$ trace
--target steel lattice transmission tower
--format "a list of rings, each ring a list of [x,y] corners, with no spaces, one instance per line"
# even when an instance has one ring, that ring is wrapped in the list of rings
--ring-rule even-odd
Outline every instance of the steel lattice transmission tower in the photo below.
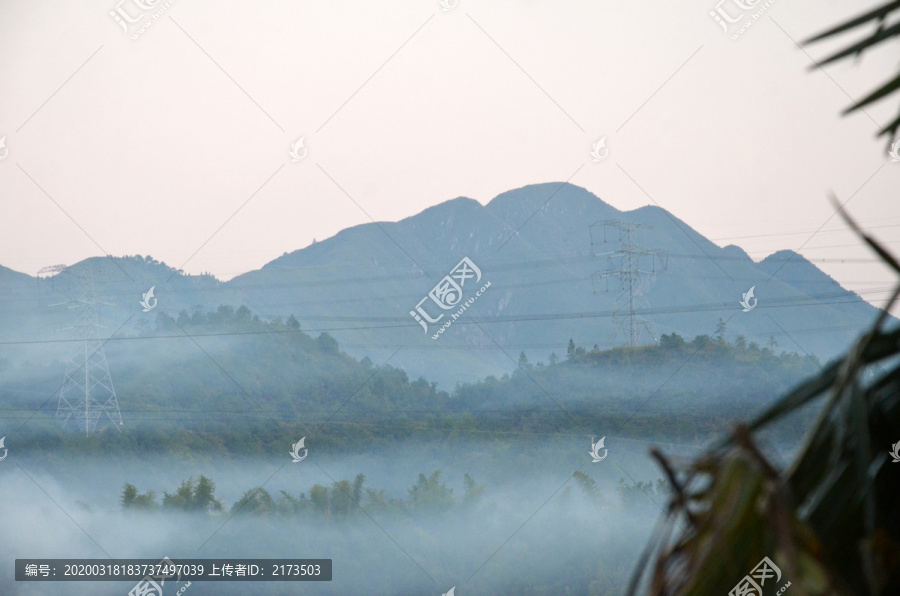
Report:
[[[93,275],[91,270],[72,271],[68,269],[69,274],[73,276],[77,285],[78,297],[63,303],[75,312],[76,322],[73,327],[81,340],[73,357],[67,365],[63,386],[61,386],[56,417],[67,427],[71,425],[90,436],[100,424],[111,423],[118,431],[123,424],[114,387],[103,348],[103,340],[98,337],[97,330],[104,327],[99,323],[99,305],[114,306],[98,300],[94,292]]]
[[[646,331],[654,343],[657,341],[653,323],[636,313],[639,306],[649,306],[644,295],[656,273],[656,262],[661,261],[663,268],[667,268],[667,254],[664,250],[642,248],[634,243],[633,236],[636,229],[652,229],[651,226],[615,220],[608,220],[590,225],[592,250],[593,256],[605,256],[607,260],[607,270],[594,273],[605,281],[612,277],[619,279],[622,299],[621,304],[616,311],[617,318],[623,318],[622,311],[627,309],[627,314],[622,322],[631,347],[637,346],[640,342],[642,332]],[[603,231],[603,244],[607,243],[607,229],[614,228],[619,230],[620,249],[615,251],[600,253],[595,252],[595,228],[602,226]],[[642,262],[645,266],[649,259],[650,269],[642,269]]]

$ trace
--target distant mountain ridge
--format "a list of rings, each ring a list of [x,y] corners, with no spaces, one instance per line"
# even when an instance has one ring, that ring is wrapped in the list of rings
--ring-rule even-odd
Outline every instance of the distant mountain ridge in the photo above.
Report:
[[[623,213],[583,188],[561,182],[532,185],[502,193],[485,205],[461,196],[399,221],[362,224],[277,258],[260,268],[223,283],[209,276],[184,276],[148,258],[93,258],[72,267],[96,267],[97,292],[120,306],[104,312],[109,330],[127,335],[162,312],[176,317],[181,310],[214,310],[219,304],[242,305],[265,318],[295,316],[307,332],[329,331],[351,355],[368,355],[376,365],[385,362],[448,385],[512,370],[521,351],[533,362],[563,354],[570,338],[580,345],[611,347],[628,341],[623,326],[628,301],[617,280],[602,274],[621,268],[621,259],[608,256],[623,248],[625,239],[617,228],[601,225],[608,219],[639,226],[632,233],[633,247],[665,252],[666,258],[638,257],[640,269],[656,273],[641,278],[641,291],[634,308],[655,335],[674,332],[688,338],[716,332],[718,319],[727,320],[725,335],[729,340],[741,335],[763,344],[772,336],[784,350],[813,353],[825,360],[842,351],[874,318],[878,310],[847,290],[797,253],[782,250],[757,264],[738,246],[719,247],[665,210],[651,205]],[[0,330],[3,340],[48,339],[59,336],[53,327],[65,324],[67,313],[45,307],[67,295],[66,273],[41,281],[0,267],[0,286],[4,291]],[[458,308],[442,310],[429,298],[422,306],[431,317],[446,316],[425,331],[409,313],[466,256],[477,266],[490,286],[437,340],[430,337]],[[138,303],[141,293],[156,285],[157,312],[143,313]],[[754,285],[757,307],[745,313],[737,302]],[[462,288],[465,302],[475,290],[468,284]]]

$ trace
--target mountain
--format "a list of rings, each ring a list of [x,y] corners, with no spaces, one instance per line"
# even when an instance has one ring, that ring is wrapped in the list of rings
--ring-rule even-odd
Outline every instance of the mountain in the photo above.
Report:
[[[878,310],[839,284],[797,253],[781,250],[758,264],[737,246],[718,247],[661,207],[648,206],[623,213],[583,188],[561,182],[533,185],[503,193],[484,206],[471,198],[455,198],[398,222],[379,222],[355,226],[223,283],[209,276],[187,276],[149,258],[139,257],[89,259],[56,276],[38,280],[0,267],[0,282],[8,308],[0,315],[2,340],[51,340],[60,336],[54,329],[72,319],[64,307],[46,307],[77,292],[77,278],[71,272],[92,268],[97,295],[118,307],[102,307],[107,329],[125,337],[164,313],[177,317],[180,311],[214,310],[219,304],[245,305],[265,320],[294,315],[308,334],[329,331],[352,356],[369,356],[376,366],[385,362],[446,386],[512,371],[521,351],[533,362],[564,354],[570,338],[580,345],[608,348],[630,341],[629,309],[633,293],[636,335],[641,344],[673,331],[684,337],[716,333],[719,318],[727,321],[724,334],[729,341],[741,336],[765,345],[772,337],[782,349],[817,355],[823,362],[841,352],[874,318]],[[480,277],[464,277],[461,303],[444,311],[428,295],[465,258],[480,271]],[[153,285],[159,302],[155,312],[143,313],[137,301]],[[423,298],[422,311],[439,322],[424,329],[411,315]],[[738,302],[752,286],[757,303],[745,313]],[[466,301],[470,303],[453,324],[437,336],[438,330]]]

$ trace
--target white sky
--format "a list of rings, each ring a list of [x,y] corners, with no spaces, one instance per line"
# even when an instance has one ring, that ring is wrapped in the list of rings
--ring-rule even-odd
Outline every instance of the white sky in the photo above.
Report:
[[[264,3],[178,0],[135,41],[109,15],[118,0],[67,2],[0,0],[0,130],[9,153],[0,163],[0,264],[32,275],[43,266],[105,254],[147,254],[192,273],[208,271],[225,280],[370,218],[343,193],[338,184],[375,220],[397,220],[461,195],[486,203],[498,193],[532,183],[569,180],[625,211],[656,202],[720,245],[738,244],[758,260],[779,249],[796,249],[851,290],[887,287],[895,278],[875,262],[838,263],[836,259],[875,259],[845,228],[826,199],[828,191],[849,202],[848,210],[891,249],[900,252],[900,203],[892,193],[900,180],[900,163],[890,163],[875,132],[897,114],[896,98],[844,119],[839,111],[895,73],[897,45],[811,73],[811,60],[795,43],[876,3],[776,1],[737,41],[729,38],[709,15],[716,1],[648,2],[601,0],[463,0],[445,13],[437,0],[388,1],[284,0]],[[600,163],[590,161],[591,143],[606,134],[610,155]],[[302,135],[309,154],[294,164],[287,149]],[[822,59],[834,44],[808,47],[809,56]],[[139,14],[133,0],[120,5],[129,15]],[[864,294],[876,305],[887,295]],[[737,9],[729,0],[722,6],[732,15]]]

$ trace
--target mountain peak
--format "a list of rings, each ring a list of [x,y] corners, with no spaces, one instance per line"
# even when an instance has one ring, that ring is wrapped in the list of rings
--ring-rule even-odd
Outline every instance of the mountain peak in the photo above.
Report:
[[[799,253],[789,249],[784,249],[774,252],[768,256],[759,263],[760,267],[774,271],[786,264],[806,265],[813,267],[815,266]]]
[[[405,218],[397,223],[415,221],[424,221],[431,222],[436,220],[442,220],[453,215],[473,213],[478,211],[484,208],[476,199],[460,196],[427,208],[417,214]]]
[[[564,205],[571,208],[601,206],[612,209],[611,207],[597,196],[584,188],[567,182],[551,182],[528,185],[499,194],[488,203],[487,207],[493,210],[524,209],[531,208],[532,212],[546,204]]]
[[[778,251],[770,255],[758,264],[758,267],[770,276],[802,288],[806,292],[815,291],[811,288],[829,288],[833,286],[839,286],[838,282],[821,270],[799,253],[792,250],[787,249]]]

